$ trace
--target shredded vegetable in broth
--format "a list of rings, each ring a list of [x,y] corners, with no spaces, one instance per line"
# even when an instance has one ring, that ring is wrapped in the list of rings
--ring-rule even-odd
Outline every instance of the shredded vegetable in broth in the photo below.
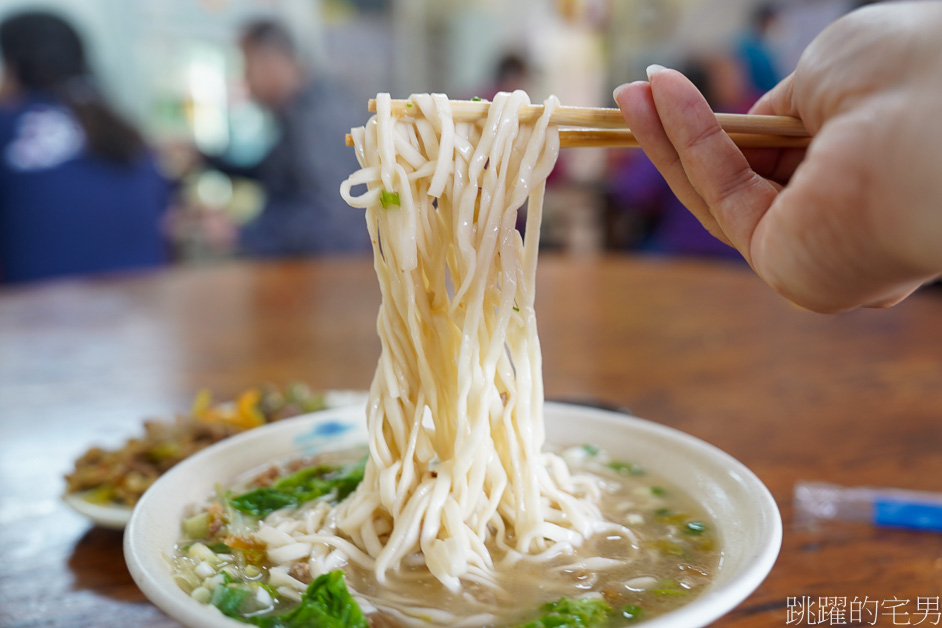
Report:
[[[402,626],[612,626],[639,620],[686,602],[710,581],[718,556],[712,525],[689,498],[627,461],[613,460],[598,447],[544,448],[542,368],[534,305],[535,273],[545,180],[558,157],[558,134],[549,119],[558,101],[550,97],[536,122],[520,123],[517,111],[530,100],[520,92],[497,94],[484,121],[454,122],[446,96],[415,95],[409,100],[416,115],[393,116],[389,95],[377,95],[377,114],[352,134],[361,168],[342,185],[341,194],[352,207],[364,208],[382,297],[377,323],[382,349],[366,410],[368,437],[365,452],[273,468],[241,486],[222,488],[212,503],[184,523],[187,534],[175,558],[179,582],[191,596],[249,624],[288,626],[314,625],[295,622],[340,612],[347,625]],[[526,238],[516,229],[517,211],[527,202]]]

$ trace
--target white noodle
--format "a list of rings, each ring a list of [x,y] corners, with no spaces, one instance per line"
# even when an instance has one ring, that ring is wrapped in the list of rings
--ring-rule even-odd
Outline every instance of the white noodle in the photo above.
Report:
[[[351,206],[365,209],[382,299],[376,326],[383,345],[367,408],[369,451],[364,478],[357,490],[328,514],[309,515],[307,521],[322,525],[316,532],[309,526],[293,535],[293,542],[323,544],[310,558],[312,567],[346,560],[371,571],[382,585],[390,572],[407,581],[416,561],[453,593],[466,585],[496,590],[498,569],[523,561],[542,564],[573,553],[589,536],[605,531],[631,536],[631,532],[604,519],[597,505],[602,492],[598,477],[571,473],[563,457],[544,452],[542,365],[534,311],[536,261],[545,181],[559,153],[558,132],[548,121],[558,101],[550,97],[536,123],[520,124],[517,113],[530,99],[521,91],[497,94],[483,123],[453,123],[449,100],[442,95],[415,95],[409,100],[417,115],[394,117],[388,94],[377,95],[376,116],[352,134],[361,169],[344,182],[340,193]],[[419,615],[443,624],[459,621],[453,613],[411,606],[391,593],[381,599],[365,596],[377,608],[410,623]],[[516,229],[517,211],[528,200],[525,240]],[[366,192],[354,196],[352,187],[366,184]]]

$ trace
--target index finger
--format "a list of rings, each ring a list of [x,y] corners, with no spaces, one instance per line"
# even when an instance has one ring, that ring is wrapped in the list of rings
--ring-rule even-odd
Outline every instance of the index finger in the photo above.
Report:
[[[774,200],[780,188],[755,172],[740,150],[723,130],[712,111],[696,89],[681,73],[672,70],[655,68],[649,78],[655,105],[664,128],[680,159],[690,182],[705,202],[710,212],[734,246],[752,263],[750,248],[753,234],[760,220]]]

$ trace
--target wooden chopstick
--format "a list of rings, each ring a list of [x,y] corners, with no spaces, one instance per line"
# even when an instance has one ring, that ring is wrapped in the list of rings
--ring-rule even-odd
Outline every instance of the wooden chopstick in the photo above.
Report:
[[[564,128],[559,130],[560,148],[592,147],[603,148],[639,148],[640,144],[629,129],[596,129]],[[741,148],[755,148],[759,147],[776,148],[803,148],[810,144],[811,138],[779,135],[735,133],[729,134],[735,145]],[[354,146],[351,134],[346,134],[345,139],[346,146]]]
[[[726,133],[744,133],[804,137],[810,136],[799,119],[786,116],[767,116],[719,113],[715,115]],[[620,110],[615,108],[560,106],[555,109],[551,117],[551,123],[561,127],[568,126],[586,128],[605,128],[622,129],[627,127]],[[486,117],[491,103],[484,101],[471,101],[451,100],[453,119],[457,121],[473,121]],[[412,105],[406,100],[391,100],[391,112],[395,115],[413,115],[418,108]],[[543,114],[543,105],[530,105],[520,108],[519,117],[520,121],[531,121]],[[375,99],[369,99],[368,112],[375,113],[376,109]]]
[[[560,144],[561,148],[584,147],[637,148],[641,146],[630,129],[587,129],[561,128],[559,132]],[[812,138],[781,135],[746,133],[728,133],[735,145],[741,148],[767,147],[784,148],[801,148],[809,145]]]
[[[560,147],[639,147],[638,141],[627,127],[619,109],[560,106],[555,109],[550,119],[552,123],[560,127],[578,127],[574,128],[560,128]],[[716,113],[716,117],[724,131],[728,133],[738,147],[775,147],[782,148],[807,146],[810,141],[810,135],[799,119],[793,117]],[[452,114],[455,121],[474,121],[486,117],[490,103],[485,101],[465,101],[451,100]],[[405,100],[391,100],[391,113],[398,116],[414,115],[419,109]],[[543,114],[543,105],[530,105],[520,108],[520,121],[531,121]],[[369,112],[375,112],[376,99],[369,99]],[[348,134],[346,138],[346,146],[353,146],[352,137]]]

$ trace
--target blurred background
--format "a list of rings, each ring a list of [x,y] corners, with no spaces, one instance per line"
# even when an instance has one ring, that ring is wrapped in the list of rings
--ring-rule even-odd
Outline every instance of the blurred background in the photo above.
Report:
[[[368,253],[360,218],[340,200],[334,180],[353,170],[352,151],[343,146],[343,132],[367,119],[366,100],[382,90],[402,98],[413,92],[443,92],[454,98],[489,97],[499,90],[523,87],[536,102],[553,93],[568,105],[612,106],[611,91],[619,83],[641,78],[650,62],[684,70],[701,88],[717,111],[741,112],[794,67],[803,48],[828,23],[861,3],[846,0],[514,0],[49,0],[41,2],[0,0],[3,87],[0,101],[0,282],[15,283],[93,272],[175,264],[204,263],[228,258]],[[652,255],[698,255],[737,261],[738,255],[715,242],[683,210],[639,150],[566,149],[549,184],[543,247],[587,256],[609,250]],[[127,126],[141,141],[126,143],[120,160],[96,143],[96,134],[112,138]],[[65,23],[80,40],[79,48],[64,46],[58,59],[44,38],[61,42],[69,32],[47,22],[50,15]],[[155,175],[144,182],[144,161],[152,162]],[[302,237],[322,229],[321,238]]]

